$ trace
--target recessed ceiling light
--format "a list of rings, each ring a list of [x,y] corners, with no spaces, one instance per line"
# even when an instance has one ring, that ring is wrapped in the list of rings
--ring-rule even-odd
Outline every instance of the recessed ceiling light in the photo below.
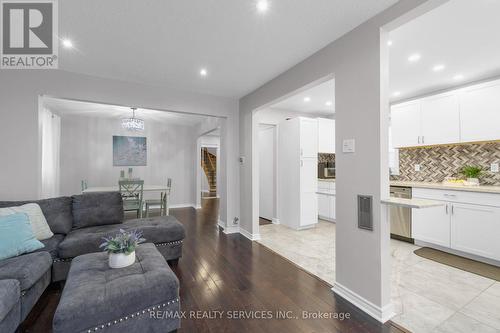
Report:
[[[392,40],[388,40],[387,43],[388,46],[392,46],[393,45],[393,41]]]
[[[401,92],[397,91],[395,91],[395,93],[394,91],[392,95],[395,97],[397,97],[401,95]]]
[[[304,100],[304,102],[310,102],[311,100],[311,98],[310,97],[306,97],[302,100]]]
[[[259,0],[256,5],[257,8],[259,12],[266,12],[269,8],[269,2],[266,0]]]
[[[454,76],[453,79],[459,81],[464,79],[464,75],[460,74],[458,74]]]
[[[327,106],[332,106],[333,104],[333,102],[332,101],[328,101],[324,104]]]
[[[435,65],[432,69],[434,72],[438,72],[443,70],[445,69],[445,65],[441,64],[437,64],[439,65]]]
[[[73,44],[71,40],[67,39],[63,39],[62,41],[62,45],[66,48],[72,48],[73,46]]]
[[[206,69],[204,68],[200,70],[200,75],[204,77],[207,76],[208,73]]]
[[[408,57],[408,61],[411,62],[416,62],[420,60],[421,56],[420,54],[416,53],[417,54],[413,54]]]

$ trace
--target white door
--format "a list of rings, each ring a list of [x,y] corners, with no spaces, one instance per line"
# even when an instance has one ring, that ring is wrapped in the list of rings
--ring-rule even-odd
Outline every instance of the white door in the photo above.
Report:
[[[447,202],[445,206],[434,207],[422,209],[412,209],[412,238],[422,241],[447,247],[450,247],[450,229],[451,211],[450,205]]]
[[[423,99],[421,103],[421,118],[422,130],[420,143],[426,145],[456,143],[460,142],[460,120],[458,98],[455,94],[444,94],[433,97]]]
[[[275,142],[275,126],[269,126],[259,128],[259,216],[266,219],[272,220],[275,215],[274,207],[275,199],[275,159],[276,155]]]
[[[308,118],[300,118],[300,158],[317,158],[318,150],[318,123],[316,119]]]
[[[495,82],[484,86],[471,88],[465,91],[460,94],[460,107],[461,129],[461,141],[466,142],[492,140],[500,139],[500,82]]]
[[[318,118],[318,153],[335,153],[335,120],[322,118]]]
[[[391,117],[392,139],[393,147],[395,148],[416,146],[420,145],[421,127],[421,123],[420,102],[417,101],[391,106]]]
[[[299,227],[315,224],[317,223],[318,211],[318,197],[316,192],[318,187],[317,176],[317,158],[305,158],[301,159],[300,174],[300,203],[301,217],[299,223]]]
[[[500,208],[467,204],[454,204],[452,206],[451,235],[451,248],[484,257],[500,260]]]

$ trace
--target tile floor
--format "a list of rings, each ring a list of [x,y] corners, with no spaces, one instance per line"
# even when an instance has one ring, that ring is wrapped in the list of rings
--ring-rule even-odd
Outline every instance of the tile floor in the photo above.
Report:
[[[499,282],[419,257],[412,252],[419,246],[391,239],[392,271],[392,300],[397,314],[392,320],[396,323],[415,333],[424,332],[454,333],[493,332],[500,333],[500,282]],[[276,252],[332,285],[335,280],[335,224],[320,220],[316,228],[298,231],[276,224],[260,226],[261,244]]]

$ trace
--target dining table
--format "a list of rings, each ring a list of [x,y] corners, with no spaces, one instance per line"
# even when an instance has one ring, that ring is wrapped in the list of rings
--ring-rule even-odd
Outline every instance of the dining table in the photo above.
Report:
[[[115,186],[91,187],[89,187],[82,191],[82,193],[103,192],[108,192],[119,191],[119,186],[117,185]],[[166,185],[144,185],[143,187],[143,191],[146,192],[167,192],[170,188]]]

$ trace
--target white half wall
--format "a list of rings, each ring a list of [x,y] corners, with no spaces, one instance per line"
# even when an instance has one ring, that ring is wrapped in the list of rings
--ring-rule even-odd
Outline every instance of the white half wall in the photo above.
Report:
[[[221,130],[221,158],[226,170],[221,176],[223,182],[220,193],[220,212],[222,221],[230,221],[239,216],[239,181],[238,164],[239,148],[238,105],[237,100],[181,91],[174,88],[152,86],[95,77],[58,70],[3,70],[0,75],[0,122],[5,125],[0,133],[0,185],[0,200],[18,200],[38,198],[40,194],[41,170],[40,164],[39,127],[38,111],[39,107],[39,96],[44,95],[60,98],[72,99],[107,104],[146,108],[156,110],[164,110],[223,117],[224,121]]]
[[[240,153],[246,157],[245,164],[240,167],[241,191],[241,229],[252,235],[258,227],[258,187],[256,155],[257,139],[257,123],[253,116],[256,111],[267,107],[276,101],[299,90],[310,87],[327,79],[336,78],[336,151],[341,152],[343,139],[356,139],[356,152],[349,154],[337,153],[337,183],[336,281],[343,287],[344,295],[358,295],[348,300],[362,307],[357,300],[363,300],[377,309],[369,313],[382,322],[391,316],[390,293],[389,227],[385,210],[380,203],[381,198],[389,196],[388,153],[388,81],[388,57],[386,51],[386,34],[380,32],[385,26],[426,2],[422,0],[402,0],[358,27],[240,100]],[[373,231],[362,230],[357,227],[357,194],[373,196]]]
[[[86,179],[89,186],[112,186],[117,184],[121,169],[127,174],[128,166],[113,166],[113,155],[112,138],[115,135],[147,137],[147,166],[133,166],[133,176],[144,180],[145,184],[159,185],[166,184],[166,179],[171,177],[173,182],[170,200],[172,205],[195,205],[195,180],[193,176],[195,165],[196,136],[191,126],[169,125],[162,122],[147,121],[144,132],[132,133],[123,129],[119,119],[96,117],[63,115],[61,130],[61,152],[60,181],[61,195],[71,195],[81,193],[80,181]],[[157,199],[159,193],[145,193],[145,200],[150,195]]]

